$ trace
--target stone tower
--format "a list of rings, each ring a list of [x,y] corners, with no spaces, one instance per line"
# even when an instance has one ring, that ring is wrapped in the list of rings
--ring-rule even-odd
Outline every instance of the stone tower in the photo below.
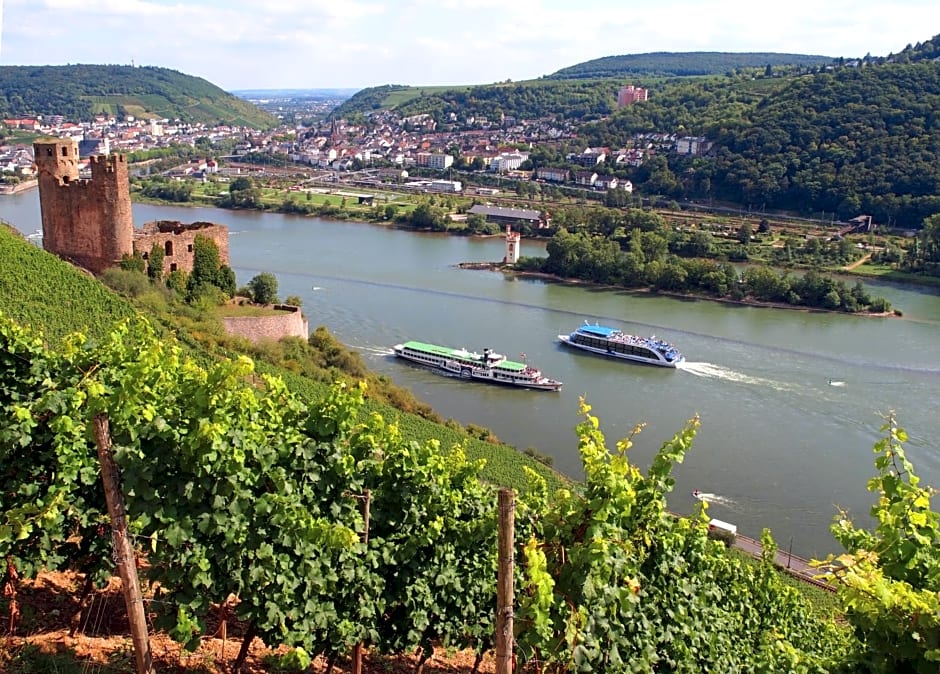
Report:
[[[520,255],[520,247],[521,233],[512,231],[511,226],[507,223],[505,238],[505,255],[503,261],[506,264],[514,264],[518,262]]]
[[[39,182],[44,249],[97,273],[119,262],[123,255],[133,253],[133,223],[126,158],[120,155],[90,157],[92,177],[88,181],[79,178],[77,143],[71,139],[45,139],[34,142],[34,153]]]

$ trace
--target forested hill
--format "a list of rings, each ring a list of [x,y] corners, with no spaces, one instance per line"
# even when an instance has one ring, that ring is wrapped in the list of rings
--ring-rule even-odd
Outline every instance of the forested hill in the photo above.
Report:
[[[60,114],[71,120],[88,121],[98,114],[123,116],[132,115],[137,118],[177,119],[187,122],[201,122],[213,125],[220,123],[243,125],[255,128],[271,128],[277,120],[252,104],[229,93],[204,79],[163,68],[113,65],[78,65],[59,66],[0,66],[0,118]]]
[[[701,80],[673,80],[658,87],[648,102],[623,109],[604,120],[580,127],[580,138],[585,146],[628,144],[638,132],[685,132],[707,138],[713,145],[709,157],[668,157],[661,157],[643,166],[636,180],[641,190],[680,198],[725,200],[760,207],[832,214],[843,220],[864,213],[873,215],[876,222],[918,229],[926,217],[940,212],[940,132],[936,111],[940,106],[940,65],[926,56],[917,57],[906,50],[899,55],[810,75],[785,78],[768,78],[717,84]]]
[[[654,52],[603,57],[564,68],[548,76],[547,79],[582,79],[612,77],[663,77],[719,75],[742,69],[788,66],[796,66],[804,68],[821,67],[833,63],[834,58],[827,56],[773,53],[678,52]]]

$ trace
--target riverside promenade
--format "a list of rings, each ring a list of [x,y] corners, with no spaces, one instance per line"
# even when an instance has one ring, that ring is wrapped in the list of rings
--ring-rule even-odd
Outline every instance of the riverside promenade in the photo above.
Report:
[[[816,577],[820,575],[819,570],[811,566],[810,561],[778,548],[774,562],[782,571],[798,579],[812,584],[823,589],[834,592],[836,588],[824,580]],[[762,556],[762,546],[760,541],[740,534],[736,534],[734,547],[759,560]]]

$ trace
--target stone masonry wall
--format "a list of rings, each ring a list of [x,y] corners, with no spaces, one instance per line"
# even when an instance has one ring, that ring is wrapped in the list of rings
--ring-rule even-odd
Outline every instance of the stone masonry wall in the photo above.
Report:
[[[92,176],[90,180],[79,178],[78,144],[72,139],[47,138],[35,142],[33,147],[39,185],[44,249],[98,274],[121,261],[122,256],[138,252],[146,258],[155,242],[165,250],[164,269],[167,273],[176,269],[189,273],[193,266],[193,246],[196,235],[201,235],[213,240],[218,248],[221,264],[229,264],[228,228],[206,222],[188,224],[172,221],[149,222],[139,233],[134,230],[126,157],[122,155],[89,157]]]
[[[287,305],[275,305],[274,309],[285,310],[290,310],[290,313],[280,313],[276,315],[256,317],[224,317],[224,324],[227,332],[232,335],[242,336],[254,343],[266,340],[277,341],[283,337],[290,336],[296,336],[306,340],[309,335],[309,327],[308,320],[303,315],[300,308]]]
[[[134,236],[133,245],[134,251],[147,258],[155,243],[164,249],[165,256],[163,264],[164,274],[178,269],[188,273],[192,271],[194,258],[194,243],[196,236],[203,236],[214,241],[219,250],[220,262],[224,265],[229,265],[228,229],[224,226],[206,222],[198,222],[186,224],[175,221],[157,221],[148,223]]]
[[[119,261],[123,255],[132,253],[133,220],[129,191],[126,159],[122,156],[98,156],[90,158],[92,175],[90,180],[79,180],[77,146],[71,139],[56,139],[48,141],[38,141],[33,145],[39,179],[41,214],[43,229],[43,245],[46,250],[98,273]]]

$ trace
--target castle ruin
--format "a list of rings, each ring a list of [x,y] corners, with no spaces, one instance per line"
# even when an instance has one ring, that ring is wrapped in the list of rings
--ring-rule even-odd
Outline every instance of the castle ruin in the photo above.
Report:
[[[191,271],[193,266],[193,245],[196,235],[202,235],[213,240],[218,248],[221,264],[228,264],[228,231],[226,227],[205,222],[186,224],[164,221],[148,223],[139,231],[134,230],[126,158],[122,155],[90,156],[91,179],[80,179],[77,143],[72,139],[43,139],[34,143],[34,153],[39,182],[43,245],[45,250],[98,274],[120,262],[123,256],[138,253],[146,259],[155,243],[164,249],[164,271]]]
[[[161,221],[148,222],[134,234],[133,246],[135,252],[139,252],[146,261],[154,245],[161,247],[164,253],[163,267],[165,273],[180,270],[188,273],[192,271],[194,255],[194,244],[196,236],[202,236],[214,241],[219,252],[219,259],[222,264],[228,264],[229,259],[228,242],[228,229],[224,226],[206,222],[197,222],[186,224],[176,221]]]
[[[34,142],[34,152],[39,184],[44,249],[94,272],[99,273],[119,262],[124,254],[133,254],[133,222],[126,159],[122,156],[90,156],[92,176],[90,180],[80,179],[77,143],[71,139],[53,139]]]

